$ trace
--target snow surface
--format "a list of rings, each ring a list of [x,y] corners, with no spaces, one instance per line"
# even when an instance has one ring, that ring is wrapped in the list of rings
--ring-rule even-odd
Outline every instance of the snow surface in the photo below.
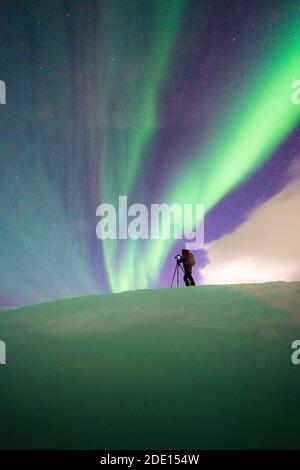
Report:
[[[0,313],[0,339],[5,341],[7,349],[7,364],[0,367],[0,413],[1,417],[0,448],[105,449],[147,449],[300,448],[299,430],[300,426],[300,367],[291,363],[291,343],[300,337],[300,283],[278,283],[133,291],[103,296],[93,296],[57,301]]]

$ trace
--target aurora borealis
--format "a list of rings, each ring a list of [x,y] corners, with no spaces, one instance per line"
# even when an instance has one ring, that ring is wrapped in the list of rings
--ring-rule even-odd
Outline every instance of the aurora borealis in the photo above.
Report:
[[[1,273],[0,296],[2,304],[19,305],[66,297],[169,285],[173,267],[173,255],[183,246],[171,240],[99,240],[96,236],[96,207],[102,202],[116,204],[120,195],[127,195],[130,203],[205,203],[205,239],[208,244],[233,231],[244,221],[248,212],[258,207],[281,190],[287,170],[298,160],[300,152],[299,130],[300,107],[291,103],[291,83],[300,78],[300,2],[246,1],[154,0],[85,0],[19,1],[1,1],[0,62],[0,79],[6,83],[6,104],[0,106],[1,161],[0,188]],[[203,253],[196,253],[199,268],[208,262]]]

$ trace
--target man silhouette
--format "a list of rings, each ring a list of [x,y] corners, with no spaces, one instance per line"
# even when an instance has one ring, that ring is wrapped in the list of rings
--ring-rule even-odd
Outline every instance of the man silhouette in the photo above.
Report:
[[[195,264],[195,262],[194,255],[186,249],[182,249],[182,254],[180,262],[183,264],[184,273],[184,277],[183,278],[186,286],[191,286],[189,285],[195,286],[195,282],[192,276],[192,269]]]

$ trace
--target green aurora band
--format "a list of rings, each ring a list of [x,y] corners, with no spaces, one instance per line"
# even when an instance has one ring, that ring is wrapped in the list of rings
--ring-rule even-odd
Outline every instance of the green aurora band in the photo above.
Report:
[[[300,116],[300,109],[291,103],[291,84],[300,74],[300,47],[299,20],[295,20],[287,25],[280,45],[275,49],[271,47],[261,51],[259,60],[262,66],[236,93],[234,103],[221,114],[205,146],[205,150],[201,149],[201,161],[196,150],[193,156],[193,162],[189,168],[183,170],[183,176],[173,178],[161,202],[174,203],[204,203],[206,213],[210,210],[231,190],[244,181],[263,164],[275,149],[298,124]],[[173,240],[149,240],[141,259],[141,247],[138,241],[128,240],[126,250],[118,269],[113,269],[111,261],[116,255],[116,242],[110,240],[103,243],[104,257],[112,291],[116,292],[129,289],[145,288],[159,276],[160,269],[174,242]],[[132,179],[132,167],[142,160],[143,145],[133,144],[134,151],[128,173],[124,170],[123,176],[130,186]],[[151,109],[151,116],[156,113]],[[188,195],[185,188],[189,188]]]
[[[171,54],[182,15],[184,11],[185,0],[179,0],[170,2],[157,2],[157,7],[154,14],[150,19],[152,26],[145,42],[137,43],[138,32],[135,28],[132,42],[128,30],[128,25],[133,24],[139,8],[139,2],[133,2],[130,6],[114,1],[109,4],[105,4],[103,31],[103,38],[108,45],[113,42],[114,46],[108,55],[114,59],[106,67],[106,77],[101,82],[102,94],[104,98],[102,105],[109,112],[109,108],[114,96],[127,96],[119,107],[115,123],[106,122],[103,134],[103,158],[101,162],[100,173],[101,200],[116,202],[119,194],[130,194],[143,159],[143,153],[155,135],[156,124],[157,120],[158,94],[166,75]],[[118,241],[103,240],[103,252],[106,269],[112,291],[126,290],[130,286],[134,287],[133,267],[134,259],[130,255],[130,249],[120,264],[126,264],[131,267],[127,272],[127,276],[116,279],[116,259],[118,248]],[[129,77],[135,80],[133,85],[131,81],[126,82],[126,78],[120,80],[128,66],[135,61],[136,57],[140,57],[140,63],[131,65],[140,72]],[[122,136],[119,131],[115,130],[116,126],[120,128],[125,127],[130,129],[130,135]],[[124,54],[118,55],[118,50],[124,52],[123,43],[129,44]],[[146,288],[147,283],[145,275],[141,285]],[[145,63],[145,50],[147,55],[147,67]],[[121,22],[125,16],[128,23]],[[141,282],[142,272],[139,276]]]

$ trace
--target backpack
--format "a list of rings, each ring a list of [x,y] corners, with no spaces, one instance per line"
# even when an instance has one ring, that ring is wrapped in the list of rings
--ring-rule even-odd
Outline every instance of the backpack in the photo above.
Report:
[[[190,266],[194,266],[195,264],[195,260],[194,256],[190,251],[188,254],[188,263]]]

